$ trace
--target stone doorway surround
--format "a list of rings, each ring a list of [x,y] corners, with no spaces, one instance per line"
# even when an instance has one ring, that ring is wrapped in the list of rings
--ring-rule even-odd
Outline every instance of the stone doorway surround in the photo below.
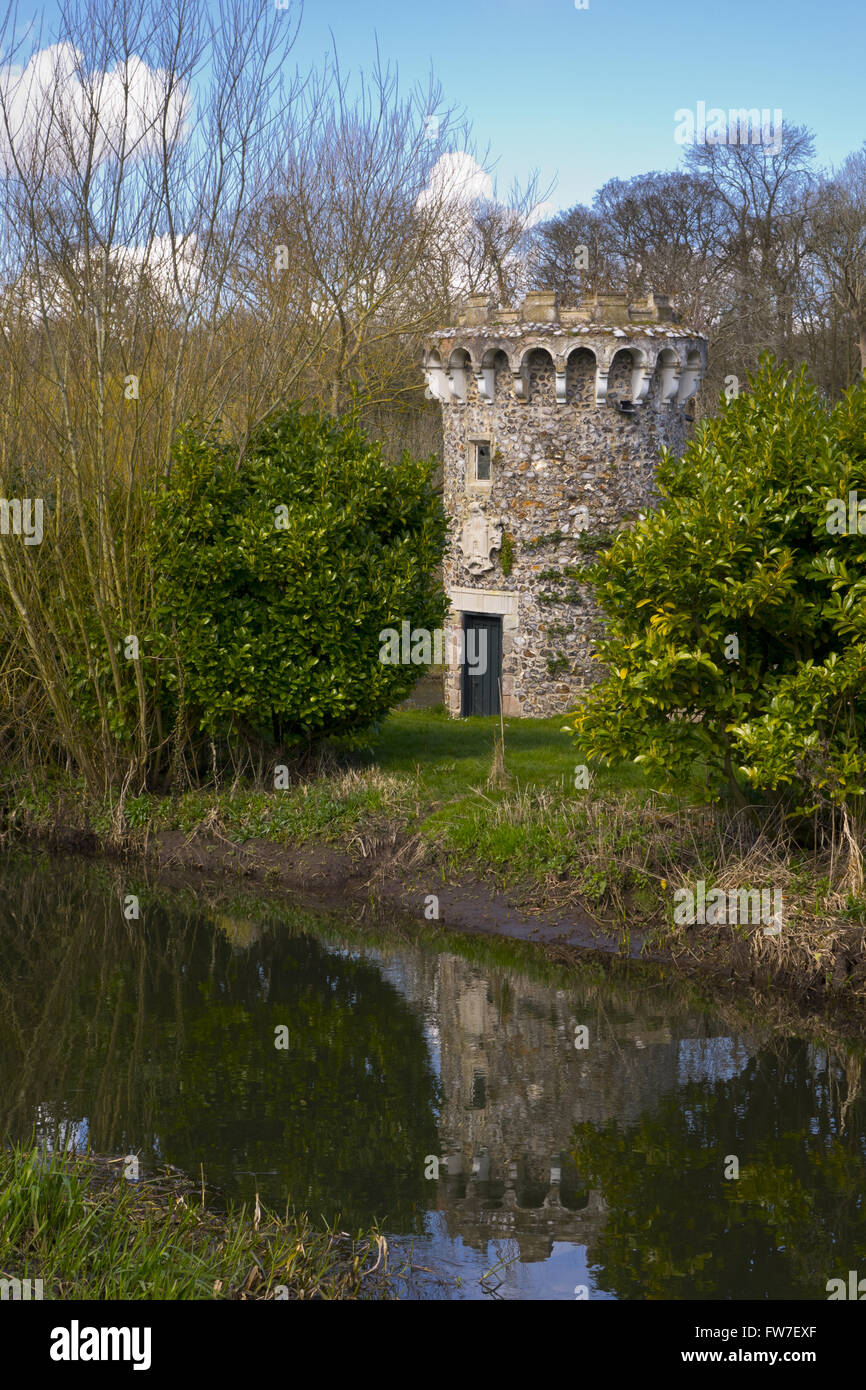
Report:
[[[512,717],[521,715],[520,703],[514,695],[514,682],[516,667],[515,637],[519,627],[517,593],[502,590],[464,587],[448,589],[450,612],[446,621],[446,650],[448,663],[445,674],[445,704],[452,717],[459,717],[462,709],[462,683],[458,657],[464,612],[502,616],[502,712],[504,716]]]

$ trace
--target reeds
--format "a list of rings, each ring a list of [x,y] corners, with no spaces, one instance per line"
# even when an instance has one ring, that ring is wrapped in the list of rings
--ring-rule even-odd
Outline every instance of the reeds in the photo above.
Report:
[[[282,1218],[256,1204],[253,1211],[231,1206],[223,1210],[208,1205],[204,1181],[194,1182],[169,1167],[156,1177],[132,1182],[123,1177],[124,1160],[43,1153],[37,1148],[16,1147],[0,1153],[0,1278],[42,1279],[44,1298],[104,1300],[179,1300],[380,1299],[394,1296],[387,1241],[378,1231],[356,1234],[312,1224],[306,1215]]]

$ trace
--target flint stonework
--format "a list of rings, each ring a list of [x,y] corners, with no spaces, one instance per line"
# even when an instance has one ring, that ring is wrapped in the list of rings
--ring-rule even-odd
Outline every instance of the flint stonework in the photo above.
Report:
[[[646,302],[628,306],[624,295],[597,296],[574,309],[559,309],[555,294],[527,295],[521,310],[496,310],[479,296],[470,300],[457,325],[432,335],[425,348],[425,372],[430,393],[442,402],[444,445],[444,501],[452,525],[443,576],[452,605],[448,623],[454,652],[465,611],[503,615],[502,708],[507,716],[550,716],[566,712],[585,688],[604,674],[593,655],[601,621],[590,587],[569,576],[566,570],[587,564],[586,544],[604,538],[651,506],[655,493],[655,467],[663,445],[681,455],[688,437],[691,400],[706,369],[706,339],[676,323],[666,297],[650,295]],[[453,716],[461,713],[461,672],[456,664],[446,670],[446,704]],[[490,445],[490,480],[475,479],[476,445]],[[505,536],[510,564],[501,565]]]

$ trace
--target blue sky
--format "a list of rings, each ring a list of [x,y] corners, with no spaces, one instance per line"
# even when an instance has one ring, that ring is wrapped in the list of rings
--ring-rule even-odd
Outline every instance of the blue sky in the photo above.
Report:
[[[674,111],[705,101],[707,106],[781,108],[784,122],[813,128],[819,160],[835,163],[866,140],[866,0],[719,0],[691,5],[687,0],[589,0],[589,10],[575,10],[574,0],[474,0],[435,4],[408,0],[308,0],[296,54],[302,64],[328,49],[332,30],[344,65],[369,64],[377,35],[382,53],[398,63],[402,82],[424,77],[431,64],[449,99],[468,109],[480,146],[491,145],[501,186],[537,167],[546,181],[558,180],[551,201],[560,208],[587,200],[606,179],[678,166],[683,152],[673,139]]]
[[[501,190],[537,167],[544,185],[557,180],[551,200],[555,208],[587,200],[607,179],[678,166],[683,152],[674,140],[674,111],[698,106],[781,108],[784,122],[812,127],[820,162],[835,163],[866,140],[864,57],[866,50],[866,0],[719,0],[691,5],[687,0],[589,0],[589,9],[577,11],[574,0],[463,0],[440,4],[411,0],[307,0],[295,57],[302,68],[322,57],[334,38],[344,67],[370,66],[377,38],[382,55],[398,64],[402,85],[425,79],[432,65],[448,100],[467,109],[480,148],[490,147]],[[21,0],[19,22],[31,17],[43,7]]]

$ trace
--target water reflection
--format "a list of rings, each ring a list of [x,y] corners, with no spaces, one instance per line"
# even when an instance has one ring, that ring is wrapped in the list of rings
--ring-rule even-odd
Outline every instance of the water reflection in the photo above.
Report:
[[[857,1059],[793,1039],[747,1036],[696,1007],[681,987],[514,963],[512,949],[466,942],[435,949],[398,933],[281,905],[278,909],[132,885],[128,873],[65,862],[14,860],[0,874],[0,1125],[6,1136],[92,1146],[97,1152],[138,1152],[145,1168],[166,1161],[197,1175],[200,1167],[231,1196],[253,1194],[359,1227],[377,1219],[414,1252],[416,1263],[464,1280],[460,1289],[419,1280],[424,1296],[576,1297],[665,1298],[825,1297],[826,1280],[866,1262],[866,1222],[861,1201],[865,1125]],[[125,921],[122,897],[135,890],[142,900],[141,920]],[[740,1177],[724,1176],[736,1157]]]

